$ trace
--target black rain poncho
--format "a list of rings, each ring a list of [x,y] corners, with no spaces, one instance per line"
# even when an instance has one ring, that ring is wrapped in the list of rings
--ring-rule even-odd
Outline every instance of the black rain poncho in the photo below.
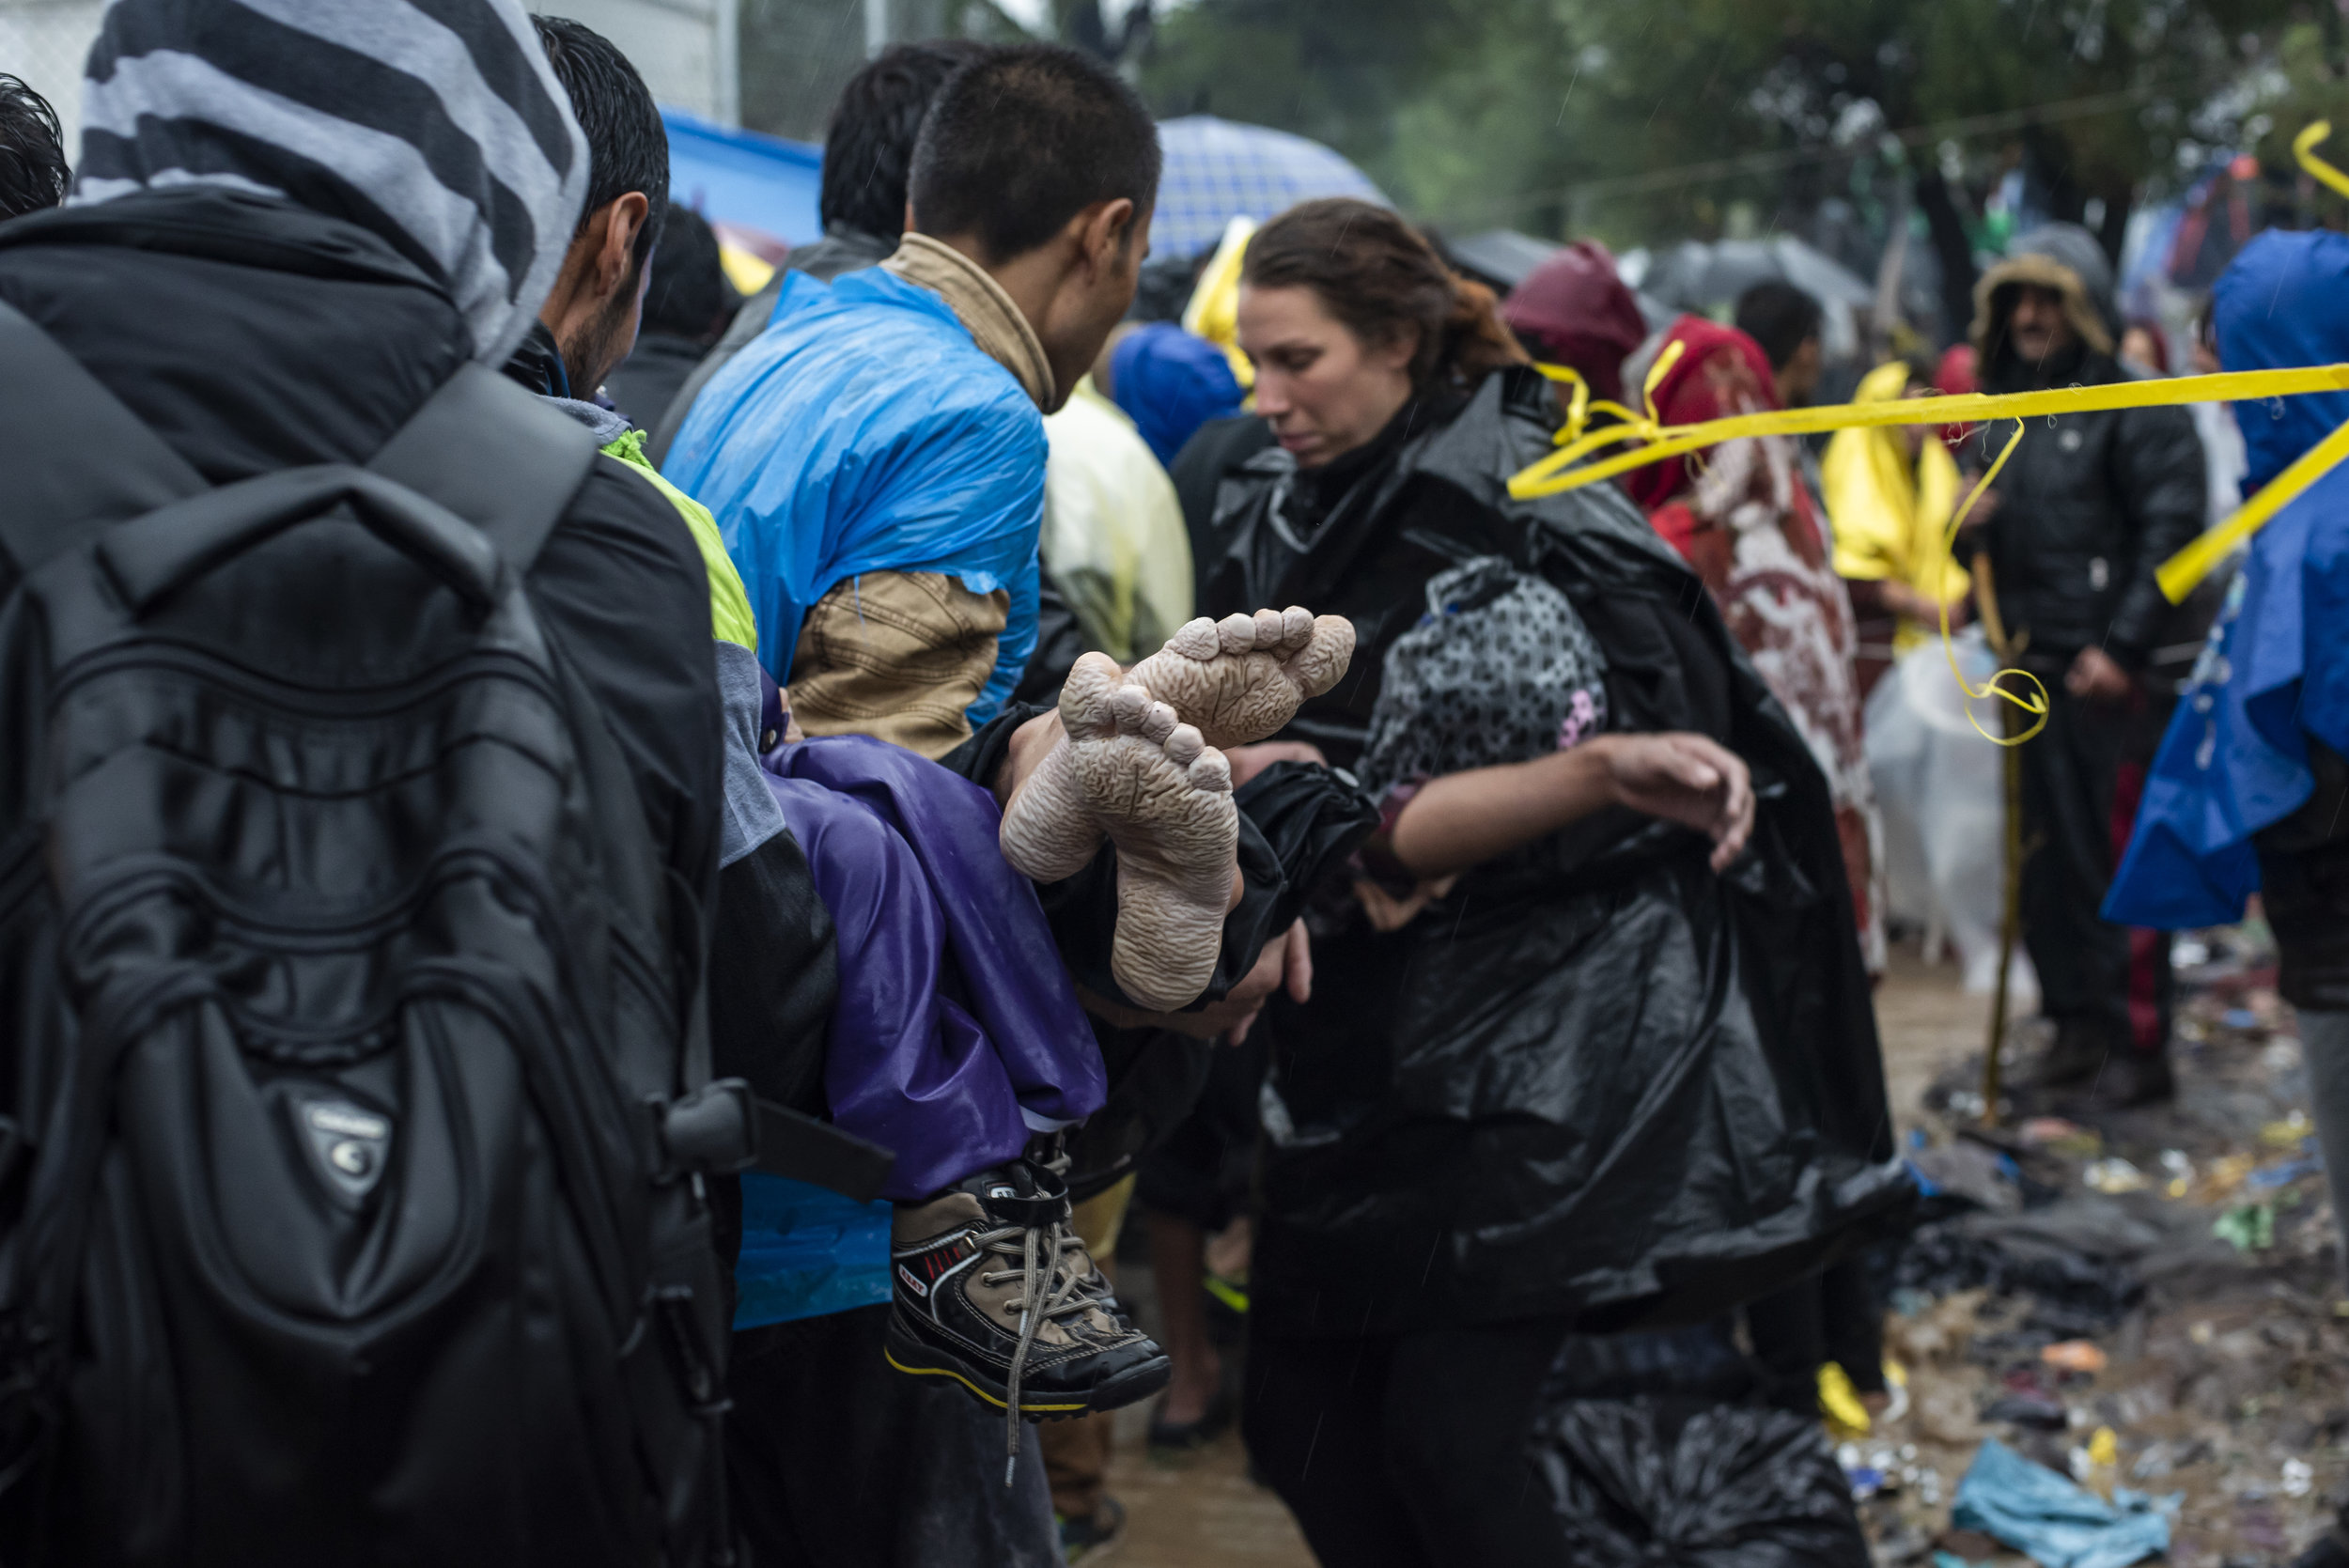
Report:
[[[1751,848],[1725,877],[1710,872],[1703,835],[1614,808],[1472,871],[1403,929],[1378,935],[1347,898],[1328,899],[1316,918],[1315,999],[1301,1007],[1277,995],[1263,1018],[1273,1047],[1254,1294],[1261,1332],[1361,1336],[1564,1312],[1591,1328],[1701,1318],[1828,1261],[1912,1191],[1893,1151],[1878,1045],[1826,784],[1799,737],[1732,640],[1701,582],[1611,485],[1522,504],[1506,495],[1506,477],[1550,449],[1547,386],[1530,372],[1505,371],[1447,403],[1414,403],[1368,448],[1303,476],[1252,417],[1208,427],[1177,461],[1206,615],[1292,602],[1354,619],[1361,640],[1349,677],[1303,709],[1290,731],[1349,767],[1359,755],[1388,646],[1420,616],[1426,579],[1464,556],[1503,554],[1564,590],[1605,653],[1610,729],[1703,732],[1746,758],[1762,800]]]

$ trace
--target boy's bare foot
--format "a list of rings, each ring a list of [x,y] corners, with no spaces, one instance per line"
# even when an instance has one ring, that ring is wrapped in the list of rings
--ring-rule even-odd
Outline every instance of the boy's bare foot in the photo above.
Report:
[[[1126,681],[1173,707],[1181,722],[1196,726],[1207,744],[1221,749],[1262,740],[1284,727],[1304,699],[1329,691],[1346,673],[1355,643],[1354,628],[1342,616],[1315,616],[1300,607],[1284,611],[1260,610],[1252,615],[1233,614],[1217,623],[1203,617],[1185,624],[1161,649],[1128,671]]]

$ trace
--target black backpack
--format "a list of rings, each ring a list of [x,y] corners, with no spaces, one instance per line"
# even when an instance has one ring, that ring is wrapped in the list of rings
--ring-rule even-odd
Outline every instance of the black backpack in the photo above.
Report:
[[[739,1083],[709,1084],[695,971],[694,905],[657,855],[616,743],[521,590],[521,576],[595,461],[589,433],[487,369],[462,370],[366,466],[299,467],[214,489],[24,318],[0,305],[0,395],[13,445],[0,496],[0,542],[25,575],[0,606],[0,1561],[20,1564],[686,1564],[730,1560],[715,1463],[727,1323],[700,1173],[751,1163],[752,1111]]]

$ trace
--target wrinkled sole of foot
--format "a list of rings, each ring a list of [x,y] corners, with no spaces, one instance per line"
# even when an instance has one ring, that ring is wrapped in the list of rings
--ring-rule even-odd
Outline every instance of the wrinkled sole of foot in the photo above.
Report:
[[[1133,1367],[1092,1389],[1087,1397],[1021,1393],[1019,1413],[1023,1419],[1037,1421],[1065,1420],[1112,1410],[1152,1397],[1171,1381],[1172,1358],[1162,1354]],[[1007,1388],[1003,1381],[968,1363],[940,1356],[934,1349],[895,1332],[894,1327],[885,1343],[884,1357],[892,1368],[907,1375],[944,1380],[995,1409],[1007,1408]]]

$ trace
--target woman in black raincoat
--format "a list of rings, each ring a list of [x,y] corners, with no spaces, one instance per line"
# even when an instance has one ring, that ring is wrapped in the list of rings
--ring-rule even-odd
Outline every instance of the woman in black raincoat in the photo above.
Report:
[[[1729,637],[1703,585],[1611,485],[1519,503],[1506,479],[1549,449],[1556,405],[1476,286],[1458,280],[1393,213],[1354,201],[1295,208],[1254,237],[1243,270],[1239,341],[1258,365],[1255,414],[1205,427],[1176,462],[1206,615],[1291,602],[1352,618],[1360,639],[1351,674],[1279,738],[1309,741],[1382,795],[1386,821],[1351,892],[1316,912],[1314,999],[1267,1011],[1271,1050],[1245,1424],[1252,1456],[1330,1565],[1566,1562],[1557,1514],[1526,1454],[1541,1386],[1569,1331],[1694,1322],[1822,1266],[1909,1193],[1893,1151],[1874,1019],[1826,784],[1799,737]]]

